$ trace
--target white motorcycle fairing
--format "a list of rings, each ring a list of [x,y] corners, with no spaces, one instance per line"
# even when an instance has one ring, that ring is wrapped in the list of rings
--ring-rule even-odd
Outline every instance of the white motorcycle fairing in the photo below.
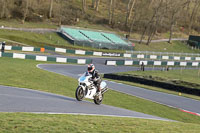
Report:
[[[93,99],[95,103],[96,104],[100,105],[103,99],[103,95],[108,89],[107,85],[105,81],[102,81],[100,85],[101,91],[101,92],[100,96],[97,96],[96,93],[97,89],[92,80],[92,75],[87,72],[86,72],[78,79],[79,83],[78,88],[76,90],[76,94],[75,92],[76,98],[79,102],[80,101],[84,98]]]
[[[86,72],[79,78],[78,82],[79,80],[79,86],[81,86],[86,93],[85,96],[85,98],[94,99],[94,95],[96,94],[96,88],[93,83],[93,81],[91,81],[92,75],[91,75],[87,72]]]

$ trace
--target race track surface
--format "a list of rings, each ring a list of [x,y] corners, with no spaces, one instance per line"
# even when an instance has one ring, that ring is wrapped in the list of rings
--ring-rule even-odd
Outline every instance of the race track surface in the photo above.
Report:
[[[113,82],[107,81],[108,85],[109,88],[131,95],[139,97],[153,101],[158,103],[177,108],[182,109],[200,114],[200,101],[195,100],[179,96],[164,93],[150,90],[142,88],[126,85]],[[85,65],[67,65],[51,64],[45,65],[38,65],[39,68],[49,71],[57,73],[75,78],[77,78],[85,71],[86,71],[87,66]],[[97,71],[98,69],[100,73],[112,73],[117,72],[130,71],[137,70],[137,68],[130,67],[124,66],[107,66],[99,64],[97,66],[96,64]]]
[[[0,112],[22,112],[43,113],[59,113],[74,114],[95,115],[111,116],[126,117],[130,117],[147,119],[164,120],[168,121],[168,119],[166,119],[141,113],[115,107],[104,105],[95,105],[94,103],[86,101],[77,101],[76,99],[59,95],[44,92],[33,90],[21,88],[2,86],[0,84]]]

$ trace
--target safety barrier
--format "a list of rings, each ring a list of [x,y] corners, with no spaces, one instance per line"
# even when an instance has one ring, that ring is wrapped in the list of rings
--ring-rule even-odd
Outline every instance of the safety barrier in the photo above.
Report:
[[[6,45],[5,48],[5,50],[18,50],[27,52],[36,51],[40,51],[44,52],[44,48],[40,48],[30,47],[25,46],[27,47],[15,46],[10,46]]]
[[[188,62],[184,61],[186,62],[172,61],[142,61],[126,60],[106,60],[105,65],[123,65],[127,66],[136,65],[142,65],[143,62],[143,65],[148,66],[146,65],[151,66],[172,66],[187,67],[200,67],[200,62]]]
[[[53,47],[49,46],[45,46],[44,48],[24,47],[16,46],[5,46],[5,50],[13,50],[30,51],[39,51],[44,52],[45,50],[49,50],[62,53],[66,53],[73,54],[82,55],[99,56],[111,56],[120,57],[136,59],[141,60],[143,59],[144,60],[148,59],[153,60],[163,60],[180,61],[200,61],[200,55],[199,57],[183,56],[176,56],[162,55],[158,55],[150,54],[152,55],[140,54],[136,54],[118,53],[113,53],[97,52],[93,51],[77,50],[61,48]]]
[[[92,63],[92,60],[90,59],[74,59],[70,58],[56,57],[43,56],[39,55],[30,55],[18,53],[1,53],[0,51],[0,57],[7,57],[21,59],[30,59],[38,61],[49,61],[63,63],[68,63],[83,64],[88,64]]]
[[[146,79],[142,77],[139,77],[127,75],[110,74],[104,74],[104,78],[112,79],[117,80],[133,82],[142,84],[147,85],[153,86],[155,87],[159,87],[164,89],[171,90],[184,93],[200,96],[200,89],[195,88],[191,86],[187,87],[189,86],[184,86],[176,84],[164,82],[152,80],[150,79]]]
[[[66,53],[82,55],[86,55],[101,56],[113,56],[117,57],[132,58],[140,60],[142,59],[159,60],[166,60],[183,61],[200,61],[200,57],[183,56],[175,56],[159,55],[151,55],[139,54],[135,54],[119,53],[113,53],[97,52],[91,51],[77,50],[73,50],[61,48],[57,48],[46,46],[45,45],[45,49],[50,50],[52,50],[56,52]]]

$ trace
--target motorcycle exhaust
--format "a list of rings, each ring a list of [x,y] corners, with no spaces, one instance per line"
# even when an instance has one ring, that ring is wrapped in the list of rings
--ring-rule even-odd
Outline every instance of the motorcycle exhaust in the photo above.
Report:
[[[105,89],[102,89],[101,93],[103,94],[109,90],[108,88],[103,88]]]

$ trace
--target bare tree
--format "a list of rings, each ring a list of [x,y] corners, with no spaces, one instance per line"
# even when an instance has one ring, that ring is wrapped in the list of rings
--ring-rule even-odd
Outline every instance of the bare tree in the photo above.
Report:
[[[92,8],[95,8],[96,2],[96,0],[92,0]]]
[[[175,9],[176,10],[172,10],[171,17],[170,30],[170,34],[168,43],[171,43],[172,36],[174,24],[176,20],[176,13],[179,11]]]
[[[115,4],[116,0],[113,0],[112,9],[111,22],[112,26],[114,24],[114,20],[115,8]]]
[[[151,7],[155,0],[151,0],[148,7],[149,9]]]
[[[9,8],[12,6],[13,8],[13,5],[14,1],[12,0],[0,0],[0,18],[10,18],[11,16],[11,10],[13,9]]]
[[[5,0],[0,0],[0,19],[5,18],[13,18],[20,19],[23,23],[28,20],[29,21],[41,21],[41,19],[52,18],[52,21],[58,23],[59,19],[63,24],[73,24],[77,23],[79,19],[86,19],[83,17],[81,17],[81,12],[85,13],[87,10],[87,5],[89,1],[91,6],[93,7],[92,14],[95,14],[95,11],[101,11],[106,8],[102,6],[102,10],[99,6],[107,4],[109,9],[108,11],[109,13],[108,15],[109,25],[114,26],[120,29],[125,28],[120,26],[124,25],[127,31],[129,30],[129,34],[131,33],[133,28],[134,28],[135,32],[139,32],[141,36],[140,43],[144,37],[148,37],[149,43],[155,35],[159,35],[157,33],[169,32],[169,42],[171,42],[171,38],[173,37],[173,33],[177,26],[183,26],[189,33],[194,30],[198,31],[200,26],[198,25],[200,21],[199,13],[200,5],[200,0],[79,0],[81,5],[74,5],[76,4],[75,0]],[[97,16],[93,15],[88,15],[87,19],[95,23],[98,20],[104,20],[105,17],[103,13]],[[115,24],[117,18],[120,22],[120,24]],[[62,7],[58,4],[62,1]],[[183,8],[183,3],[187,2],[185,6]],[[159,5],[162,1],[163,5]],[[136,27],[132,26],[137,25]],[[101,21],[102,23],[105,21]]]
[[[145,26],[144,30],[141,36],[140,42],[138,43],[142,43],[142,41],[144,37],[144,36],[148,29],[148,39],[146,44],[149,45],[152,39],[156,32],[158,27],[157,27],[161,20],[162,20],[161,18],[163,14],[159,11],[162,11],[163,3],[164,0],[159,0],[155,2],[157,2],[156,4],[158,5],[153,9],[153,11],[154,9],[153,14],[151,18],[147,23]]]
[[[87,5],[86,0],[82,0],[82,12],[85,13],[86,11]]]
[[[141,36],[139,43],[142,43],[142,41],[144,37],[144,35],[145,35],[147,30],[149,26],[150,24],[151,26],[151,22],[152,24],[155,17],[156,17],[156,13],[154,13],[149,21],[149,23],[148,21],[146,25],[144,25],[144,29]]]
[[[128,21],[130,10],[130,5],[132,1],[133,0],[129,0],[127,6],[127,11],[126,16],[125,27],[127,27]]]
[[[113,23],[112,22],[112,12],[113,0],[110,0],[109,11],[109,24]]]
[[[25,0],[25,7],[23,15],[22,24],[24,24],[28,13],[29,3],[30,1],[29,0]]]
[[[192,33],[191,32],[191,29],[195,18],[198,12],[200,5],[200,0],[195,0],[194,2],[194,6],[191,14],[189,23],[188,34]]]
[[[61,26],[62,24],[62,13],[63,7],[62,9],[63,1],[61,0],[59,2],[59,20],[58,25]]]
[[[125,27],[127,27],[128,23],[129,19],[130,21],[132,11],[134,6],[136,2],[136,0],[129,0],[128,4],[127,5],[127,11],[126,16]]]
[[[157,31],[158,26],[159,26],[161,21],[164,16],[162,15],[166,13],[165,3],[164,2],[166,1],[162,0],[159,0],[158,6],[156,7],[154,11],[154,15],[152,16],[154,16],[152,20],[154,20],[150,23],[148,37],[146,45],[149,45],[151,42],[154,36]]]
[[[115,6],[115,1],[117,0],[110,0],[109,11],[109,24],[111,25],[112,24],[113,25],[114,24],[114,20]]]
[[[95,10],[98,11],[99,9],[100,0],[96,0],[96,5]]]
[[[131,3],[131,7],[129,11],[128,18],[129,20],[131,18],[131,14],[133,10],[134,6],[136,2],[136,0],[133,0],[132,5]]]
[[[172,36],[175,22],[176,22],[179,14],[181,10],[183,10],[186,5],[187,7],[187,5],[189,1],[187,0],[188,1],[183,0],[179,0],[178,2],[178,0],[174,1],[175,0],[170,0],[169,3],[169,12],[171,17],[170,18],[170,34],[168,43],[171,43]]]
[[[135,13],[132,20],[131,25],[129,32],[128,36],[129,35],[130,36],[132,32],[134,23],[135,23],[136,13],[135,11]]]
[[[0,9],[1,7],[0,12],[1,10],[0,18],[3,18],[5,13],[6,5],[6,1],[5,0],[1,0],[0,3]]]
[[[52,16],[53,4],[54,0],[50,0],[50,4],[49,13],[49,18],[52,18]]]

